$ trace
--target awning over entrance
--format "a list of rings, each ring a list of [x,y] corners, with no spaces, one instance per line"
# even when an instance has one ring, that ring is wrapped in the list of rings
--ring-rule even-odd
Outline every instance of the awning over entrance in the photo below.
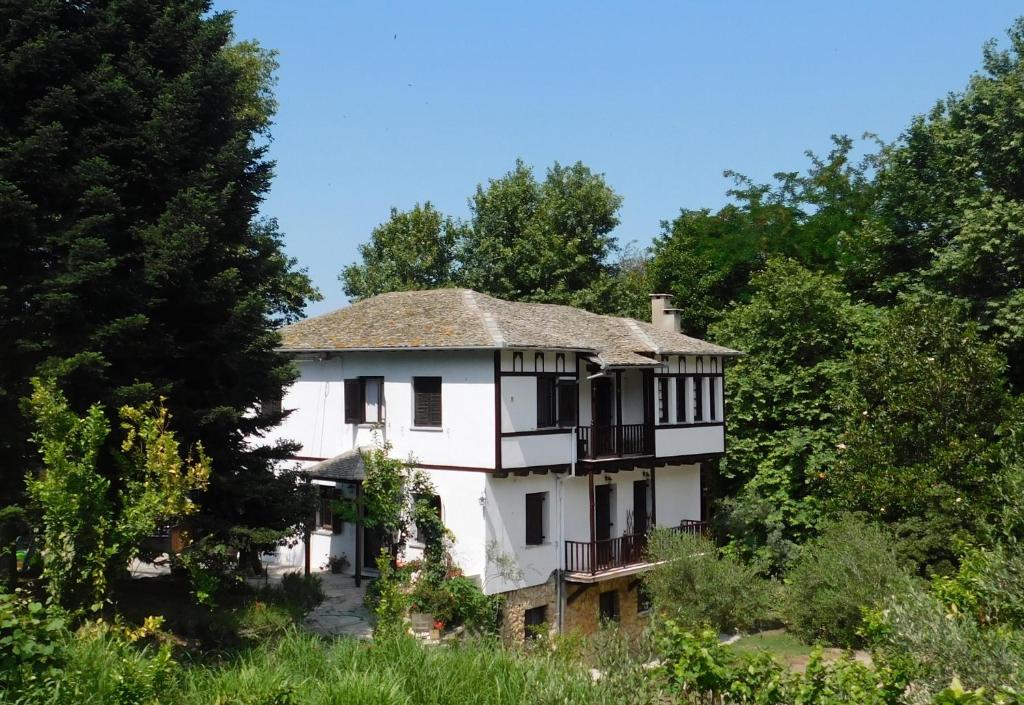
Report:
[[[341,481],[360,481],[365,479],[365,466],[360,449],[352,449],[307,467],[302,470],[314,478]]]

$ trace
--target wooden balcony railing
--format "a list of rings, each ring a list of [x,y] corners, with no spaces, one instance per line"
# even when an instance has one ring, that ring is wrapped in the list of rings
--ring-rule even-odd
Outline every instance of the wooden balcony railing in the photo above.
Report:
[[[573,573],[583,573],[592,575],[647,562],[646,553],[648,536],[644,534],[630,534],[615,538],[591,542],[565,540],[565,571]],[[669,531],[694,535],[706,535],[708,531],[708,522],[684,520],[678,526],[666,527]]]
[[[619,424],[617,425],[595,425],[578,427],[578,458],[584,460],[649,454],[653,452],[653,439],[646,424]]]

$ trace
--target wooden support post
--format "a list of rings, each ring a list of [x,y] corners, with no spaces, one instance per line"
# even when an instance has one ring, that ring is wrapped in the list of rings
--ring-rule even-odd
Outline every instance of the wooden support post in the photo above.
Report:
[[[357,515],[355,544],[355,587],[361,587],[362,572],[364,560],[363,554],[364,548],[364,524],[365,514],[362,485],[360,480],[356,485],[356,503]]]
[[[594,475],[591,468],[588,473],[589,509],[590,536],[589,547],[589,572],[594,573],[596,564],[596,535],[595,502]]]
[[[615,433],[616,455],[623,456],[623,430],[622,407],[622,369],[615,369],[615,398],[616,408]]]

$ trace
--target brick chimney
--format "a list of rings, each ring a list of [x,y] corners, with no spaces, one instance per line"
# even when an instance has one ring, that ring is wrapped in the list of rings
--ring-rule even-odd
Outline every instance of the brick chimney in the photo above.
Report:
[[[681,332],[680,310],[671,306],[673,298],[671,294],[660,294],[656,293],[650,295],[651,301],[651,321],[653,325],[663,330],[677,333]]]

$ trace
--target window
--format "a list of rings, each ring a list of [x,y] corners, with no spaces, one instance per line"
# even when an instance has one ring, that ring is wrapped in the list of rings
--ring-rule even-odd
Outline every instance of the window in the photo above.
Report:
[[[709,403],[709,420],[714,422],[717,418],[716,408],[717,388],[717,382],[715,378],[709,378],[709,395],[708,399]]]
[[[512,359],[512,372],[522,372],[524,368],[523,356],[523,352],[513,352]]]
[[[333,510],[333,504],[338,498],[338,493],[333,487],[320,486],[319,491],[319,501],[317,506],[316,521],[316,528],[330,530],[336,534],[340,534],[342,529],[343,523],[340,517],[336,516]]]
[[[260,405],[260,416],[268,418],[276,418],[282,414],[282,405],[283,391],[279,389],[269,393],[267,397]]]
[[[527,639],[535,639],[540,636],[547,621],[546,612],[546,606],[543,605],[525,610],[524,615],[524,631]]]
[[[699,377],[692,377],[693,393],[693,421],[698,422],[703,421],[703,378]]]
[[[568,428],[577,425],[577,412],[578,404],[577,389],[575,381],[569,380],[560,380],[557,385],[558,403],[558,426]]]
[[[534,371],[539,373],[545,371],[545,357],[544,353],[537,352],[539,353],[535,353],[535,366]]]
[[[362,377],[345,380],[344,395],[344,405],[345,423],[350,424],[381,423],[383,419],[383,377]]]
[[[686,423],[686,377],[676,377],[676,423]]]
[[[658,385],[658,423],[668,423],[669,419],[669,381],[667,377],[660,377],[657,379]]]
[[[542,428],[556,426],[557,402],[557,386],[555,378],[546,376],[537,377],[537,427]]]
[[[545,538],[545,509],[546,492],[539,493],[526,493],[525,498],[525,545],[539,545],[543,543]]]
[[[617,591],[611,590],[612,591],[602,592],[599,597],[599,618],[601,622],[618,622],[620,618],[619,603],[619,596]]]
[[[576,425],[577,417],[577,410],[576,387],[574,382],[569,380],[558,380],[551,376],[539,376],[537,380],[537,428],[543,428],[556,426],[566,428]]]
[[[442,414],[441,377],[415,377],[413,381],[414,395],[414,426],[421,427],[442,427]]]
[[[436,495],[417,495],[413,498],[417,503],[424,502],[434,511],[438,519],[442,519],[442,506],[440,497]],[[425,538],[418,523],[415,528],[415,540],[423,544]]]
[[[650,611],[652,604],[652,600],[650,592],[644,583],[640,582],[637,586],[637,614],[644,614]]]

